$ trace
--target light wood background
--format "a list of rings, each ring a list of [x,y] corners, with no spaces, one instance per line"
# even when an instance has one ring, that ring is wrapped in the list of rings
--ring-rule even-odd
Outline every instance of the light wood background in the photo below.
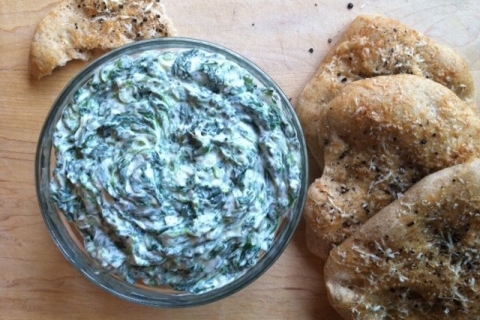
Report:
[[[37,202],[34,181],[34,161],[37,138],[46,116],[56,97],[66,84],[86,63],[74,62],[56,71],[53,76],[37,81],[29,77],[27,62],[30,43],[35,26],[40,20],[59,1],[47,0],[0,0],[0,319],[242,319],[339,319],[328,303],[323,282],[323,263],[308,252],[305,246],[303,221],[285,253],[269,271],[247,288],[228,298],[212,304],[195,308],[168,310],[139,306],[116,298],[93,285],[70,265],[55,246],[43,221]],[[178,30],[178,35],[208,40],[230,48],[252,60],[272,76],[294,103],[305,84],[316,71],[317,66],[348,24],[360,13],[381,13],[398,19],[439,41],[455,48],[467,61],[475,77],[476,87],[480,89],[480,0],[352,0],[353,9],[347,10],[347,1],[327,0],[164,0],[166,7]],[[312,178],[318,171],[312,165]],[[330,38],[334,41],[330,44],[326,41]]]

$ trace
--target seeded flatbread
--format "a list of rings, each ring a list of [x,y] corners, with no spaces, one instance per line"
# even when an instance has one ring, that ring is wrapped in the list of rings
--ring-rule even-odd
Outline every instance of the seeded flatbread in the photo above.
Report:
[[[307,244],[311,252],[326,260],[330,250],[353,234],[366,221],[391,202],[400,197],[416,182],[427,175],[447,167],[464,162],[473,157],[480,155],[480,119],[472,109],[449,89],[437,83],[419,76],[409,75],[392,75],[361,80],[348,84],[328,105],[327,111],[319,125],[329,129],[325,145],[325,168],[322,176],[309,187],[304,213],[306,221]]]
[[[33,38],[30,51],[30,69],[33,76],[39,78],[51,74],[56,67],[65,65],[69,61],[74,59],[89,60],[93,49],[107,50],[119,47],[137,40],[154,38],[174,35],[175,31],[172,23],[165,13],[164,7],[159,1],[153,0],[65,0],[57,5],[37,26]]]
[[[337,44],[329,53],[319,67],[316,74],[307,85],[299,98],[296,110],[302,125],[310,152],[321,168],[323,168],[323,151],[324,137],[319,138],[317,134],[318,124],[328,104],[346,84],[358,80],[382,75],[401,74],[412,74],[431,79],[449,88],[457,94],[461,99],[471,103],[471,108],[476,108],[473,102],[474,94],[473,79],[466,62],[450,48],[436,43],[429,38],[395,20],[382,16],[361,15],[353,21]]]
[[[346,319],[478,319],[480,315],[480,237],[480,159],[471,162],[451,167],[428,176],[413,186],[404,196],[385,208],[367,222],[349,239],[333,250],[325,266],[325,279],[329,299],[333,307]]]

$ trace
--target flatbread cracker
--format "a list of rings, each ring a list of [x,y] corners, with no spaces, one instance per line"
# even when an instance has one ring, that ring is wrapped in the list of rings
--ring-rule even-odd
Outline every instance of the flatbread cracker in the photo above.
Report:
[[[314,254],[325,260],[331,250],[353,234],[366,221],[391,202],[400,197],[416,182],[429,174],[450,166],[462,163],[475,156],[480,156],[480,119],[472,109],[448,88],[419,76],[409,75],[391,75],[350,82],[328,105],[327,111],[319,125],[330,129],[325,145],[325,168],[322,176],[309,187],[304,214],[306,222],[307,245]]]
[[[32,75],[38,79],[51,73],[57,66],[63,66],[69,61],[75,59],[88,60],[92,57],[91,50],[96,49],[107,50],[119,47],[137,40],[171,36],[176,33],[172,23],[165,13],[164,7],[159,1],[151,0],[65,0],[57,5],[36,27],[31,45],[29,62]]]
[[[321,169],[323,168],[323,148],[324,140],[317,135],[318,124],[328,104],[346,84],[358,80],[382,75],[403,74],[413,74],[428,78],[445,86],[457,94],[461,99],[470,103],[472,108],[477,108],[473,102],[474,96],[474,88],[473,79],[466,62],[452,49],[437,43],[425,36],[396,20],[381,16],[361,15],[353,21],[337,44],[329,53],[319,67],[316,74],[307,85],[300,96],[296,109],[304,131],[309,150]]]
[[[385,208],[369,220],[349,239],[333,250],[325,266],[324,272],[328,296],[333,307],[346,319],[478,319],[480,314],[480,238],[480,160],[476,159],[470,162],[445,169],[428,176],[413,186],[404,196]]]

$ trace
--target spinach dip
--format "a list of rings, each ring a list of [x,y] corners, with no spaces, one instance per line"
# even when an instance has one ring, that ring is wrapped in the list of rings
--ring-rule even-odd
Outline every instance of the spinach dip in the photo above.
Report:
[[[291,214],[300,189],[302,168],[300,142],[289,115],[283,109],[280,97],[273,89],[264,86],[242,67],[220,54],[199,50],[182,49],[174,51],[147,51],[141,54],[121,57],[101,67],[73,96],[56,125],[53,141],[56,161],[50,188],[55,205],[82,234],[86,251],[106,272],[112,272],[130,283],[142,283],[152,286],[165,285],[175,290],[199,293],[218,288],[238,278],[255,265],[261,257],[271,246],[280,223]]]

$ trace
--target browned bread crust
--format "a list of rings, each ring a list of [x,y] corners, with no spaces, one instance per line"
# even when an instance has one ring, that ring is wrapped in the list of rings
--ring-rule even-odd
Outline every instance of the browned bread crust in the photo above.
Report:
[[[365,223],[354,235],[332,251],[325,265],[325,279],[329,299],[333,307],[346,319],[478,319],[480,315],[480,215],[480,160],[477,159],[467,163],[448,168],[428,176],[413,186],[402,198],[395,201]]]
[[[324,141],[325,155],[325,167],[322,177],[316,180],[309,188],[304,212],[307,230],[307,243],[310,250],[323,259],[327,258],[330,250],[354,233],[366,221],[391,202],[400,197],[416,182],[427,175],[447,167],[464,162],[473,157],[480,155],[480,120],[475,111],[450,90],[444,86],[419,76],[403,75],[382,76],[353,82],[347,85],[328,105],[319,127],[327,129],[327,137]]]
[[[436,43],[431,39],[408,27],[396,20],[381,16],[361,15],[353,21],[337,44],[328,54],[320,65],[316,74],[307,85],[299,98],[296,110],[303,127],[309,149],[316,162],[323,168],[323,139],[319,139],[317,133],[318,123],[322,117],[328,104],[346,84],[358,80],[382,75],[401,74],[412,74],[431,79],[451,89],[463,100],[473,103],[474,93],[473,79],[466,62],[450,48]]]
[[[154,0],[65,0],[57,5],[36,27],[31,45],[29,62],[32,75],[38,78],[51,74],[54,68],[65,65],[69,61],[73,59],[87,60],[91,58],[91,50],[95,49],[106,50],[112,49],[137,40],[168,36],[174,35],[175,31],[170,20],[165,14],[164,6],[158,1]]]

